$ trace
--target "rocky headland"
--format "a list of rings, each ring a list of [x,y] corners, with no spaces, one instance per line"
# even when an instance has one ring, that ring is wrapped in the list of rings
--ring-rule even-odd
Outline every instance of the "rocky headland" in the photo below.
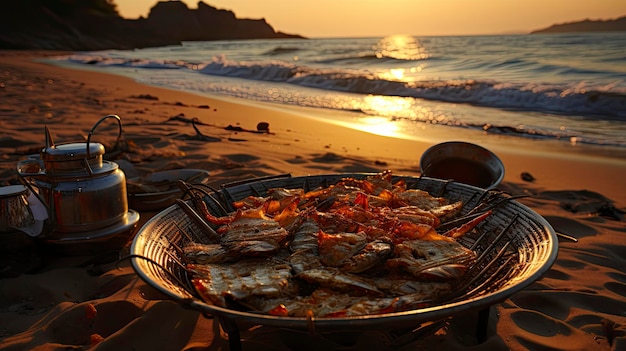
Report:
[[[592,32],[605,32],[626,31],[626,16],[624,16],[616,19],[606,20],[591,20],[587,19],[582,21],[564,23],[560,24],[555,24],[549,27],[543,29],[532,31],[531,34],[547,33]]]
[[[159,1],[151,8],[148,17],[136,19],[125,19],[118,14],[113,3],[106,0],[74,1],[20,0],[9,2],[3,2],[0,6],[0,49],[61,50],[73,50],[82,51],[112,49],[129,49],[179,44],[183,41],[286,38],[303,38],[298,35],[287,34],[277,31],[263,19],[240,19],[231,11],[218,9],[199,0],[197,9],[190,9],[182,1]]]

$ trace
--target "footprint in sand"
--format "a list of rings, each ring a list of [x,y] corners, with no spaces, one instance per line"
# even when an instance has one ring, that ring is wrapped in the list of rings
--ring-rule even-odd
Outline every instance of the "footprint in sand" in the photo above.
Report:
[[[519,307],[525,309],[539,311],[548,316],[561,320],[567,320],[574,309],[579,310],[594,311],[594,313],[603,313],[607,315],[612,315],[623,310],[623,302],[605,295],[599,295],[596,290],[562,291],[553,291],[547,290],[538,295],[536,292],[523,292],[514,296],[511,300]]]
[[[571,275],[564,272],[558,269],[554,266],[545,274],[546,279],[547,278],[555,279],[557,280],[566,281],[571,279]],[[558,261],[558,264],[560,265],[564,262]],[[570,262],[574,262],[576,261],[572,261]]]
[[[511,313],[511,319],[521,328],[533,334],[545,337],[551,337],[557,335],[564,335],[566,336],[571,334],[571,328],[566,324],[553,319],[549,318],[542,314],[534,311],[523,310]]]
[[[604,285],[604,286],[607,290],[611,291],[621,296],[626,298],[626,284],[624,284],[616,282],[609,282]]]
[[[610,272],[606,275],[613,279],[622,283],[625,283],[626,285],[626,274],[614,272]]]

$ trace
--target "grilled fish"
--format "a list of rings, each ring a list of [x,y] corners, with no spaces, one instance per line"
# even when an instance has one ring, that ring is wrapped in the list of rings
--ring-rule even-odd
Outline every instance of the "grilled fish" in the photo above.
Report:
[[[297,291],[297,286],[292,279],[291,267],[287,264],[278,263],[271,260],[243,260],[238,262],[229,264],[212,264],[204,265],[190,264],[186,266],[193,274],[192,283],[202,298],[218,306],[227,307],[227,299],[241,300],[251,296],[261,296],[267,298],[293,296]]]

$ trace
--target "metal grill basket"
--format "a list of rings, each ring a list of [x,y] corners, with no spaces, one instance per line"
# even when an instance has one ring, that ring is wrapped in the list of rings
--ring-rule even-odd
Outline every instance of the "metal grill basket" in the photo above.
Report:
[[[180,232],[198,233],[199,229],[193,220],[177,205],[170,206],[148,221],[138,232],[131,246],[132,265],[139,276],[150,285],[168,296],[197,310],[219,318],[221,322],[242,329],[257,325],[269,326],[299,330],[334,331],[339,329],[360,330],[371,328],[401,329],[450,317],[460,313],[482,309],[504,300],[541,277],[552,266],[557,254],[557,238],[555,232],[546,220],[535,212],[507,195],[493,190],[489,191],[460,183],[423,177],[403,176],[394,176],[394,182],[402,178],[409,188],[425,190],[435,196],[442,196],[452,201],[462,200],[465,204],[461,215],[469,215],[479,209],[492,208],[494,212],[470,233],[459,239],[462,244],[475,250],[479,256],[479,260],[470,270],[463,281],[459,282],[454,294],[435,306],[403,312],[353,317],[312,319],[264,315],[223,308],[208,304],[199,299],[190,283],[189,277],[180,264],[181,259],[175,246],[182,247],[189,238]],[[341,174],[293,177],[287,175],[235,184],[228,184],[211,194],[207,200],[211,211],[220,216],[231,210],[230,203],[250,195],[258,196],[263,195],[271,188],[303,188],[309,190],[334,184],[345,177],[363,178],[372,174]]]

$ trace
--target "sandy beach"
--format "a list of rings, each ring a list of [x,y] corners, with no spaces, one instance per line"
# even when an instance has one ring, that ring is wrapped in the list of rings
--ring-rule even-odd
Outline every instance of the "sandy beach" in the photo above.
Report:
[[[446,139],[405,140],[388,138],[326,123],[318,112],[187,93],[143,85],[123,77],[55,66],[39,61],[54,52],[8,51],[0,53],[0,185],[17,184],[15,164],[44,146],[44,126],[48,127],[57,143],[84,141],[91,128],[103,115],[116,114],[122,119],[124,147],[118,159],[125,169],[141,176],[159,171],[188,168],[209,170],[209,185],[217,187],[225,183],[264,176],[288,173],[295,176],[344,172],[378,172],[389,169],[398,174],[420,176],[419,157],[430,145],[463,137],[451,128]],[[510,138],[483,145],[498,155],[506,166],[505,178],[499,188],[512,194],[527,195],[519,200],[548,220],[560,236],[558,260],[543,278],[491,309],[487,340],[478,343],[466,323],[453,320],[441,330],[397,348],[382,340],[363,337],[353,349],[529,350],[626,350],[626,256],[624,211],[626,207],[626,160],[601,151]],[[123,350],[228,350],[228,341],[213,320],[166,298],[141,280],[127,261],[116,262],[128,246],[98,254],[66,255],[45,251],[29,240],[15,240],[2,233],[0,264],[0,350]],[[276,333],[253,330],[243,336],[243,350],[293,350],[293,341],[282,340]],[[103,124],[93,136],[109,150],[115,145],[116,126]],[[142,212],[137,228],[158,212]],[[258,123],[269,123],[269,133],[257,133]],[[522,180],[523,172],[533,175],[534,181]],[[189,122],[197,118],[195,127]]]

